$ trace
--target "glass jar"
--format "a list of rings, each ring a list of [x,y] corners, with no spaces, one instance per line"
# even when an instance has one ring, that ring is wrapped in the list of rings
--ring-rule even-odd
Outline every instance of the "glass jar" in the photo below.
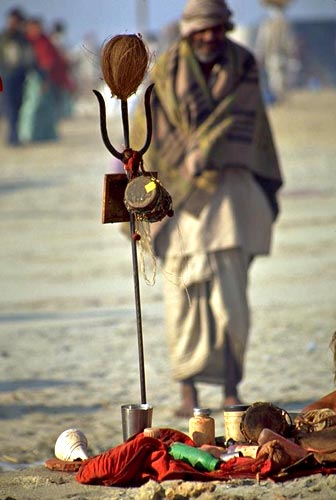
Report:
[[[189,436],[194,442],[197,447],[201,446],[204,444],[215,445],[215,423],[214,419],[210,415],[212,410],[201,408],[194,408],[193,413],[193,417],[189,421]]]
[[[224,406],[224,429],[226,441],[231,439],[235,442],[246,442],[246,438],[244,436],[241,431],[241,424],[243,416],[245,412],[249,407],[248,405],[235,405],[231,406]]]

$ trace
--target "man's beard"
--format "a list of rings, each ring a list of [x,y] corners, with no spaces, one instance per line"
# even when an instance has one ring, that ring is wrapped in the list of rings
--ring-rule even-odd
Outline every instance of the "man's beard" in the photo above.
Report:
[[[225,41],[220,41],[222,42],[218,42],[213,46],[211,50],[202,50],[203,46],[204,47],[203,43],[197,44],[194,45],[193,48],[195,55],[199,62],[204,63],[209,63],[213,62],[219,58],[223,53],[225,49]]]

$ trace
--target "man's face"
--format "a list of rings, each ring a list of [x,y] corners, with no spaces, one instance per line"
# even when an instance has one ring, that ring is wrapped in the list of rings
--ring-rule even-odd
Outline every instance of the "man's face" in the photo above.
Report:
[[[208,28],[195,32],[190,35],[190,42],[191,46],[195,53],[198,60],[205,63],[214,61],[223,51],[225,43],[225,31],[224,26],[221,24],[216,26]]]

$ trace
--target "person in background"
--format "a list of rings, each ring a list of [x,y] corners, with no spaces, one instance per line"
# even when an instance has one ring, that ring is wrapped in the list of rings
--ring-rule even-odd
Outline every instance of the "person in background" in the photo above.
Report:
[[[79,98],[80,97],[91,100],[92,94],[92,89],[97,88],[101,83],[101,73],[99,61],[101,48],[96,35],[94,32],[89,32],[84,35],[82,42],[73,49],[71,53],[71,58],[74,70],[74,77],[76,80],[76,87]]]
[[[164,26],[160,33],[159,40],[158,49],[159,53],[161,53],[168,49],[171,45],[179,39],[180,34],[179,27],[179,23],[178,21],[174,21]]]
[[[223,406],[239,404],[238,386],[242,378],[250,324],[247,291],[249,270],[254,256],[268,254],[270,250],[272,227],[278,213],[277,193],[283,182],[271,131],[261,96],[256,61],[249,51],[227,38],[227,33],[232,29],[231,12],[224,0],[189,0],[185,6],[180,24],[180,38],[157,61],[150,74],[155,85],[151,101],[153,117],[153,135],[151,145],[144,159],[147,170],[157,170],[159,179],[172,196],[174,216],[150,225],[153,250],[162,262],[168,343],[173,378],[181,384],[181,405],[175,413],[180,416],[191,416],[193,408],[200,405],[197,382],[219,384],[223,389]],[[143,111],[141,106],[135,117],[134,140],[140,143],[144,136],[141,127]]]
[[[23,33],[23,29],[25,17],[22,11],[18,8],[14,8],[8,12],[6,27],[0,35],[0,73],[3,80],[3,85],[4,89],[2,101],[4,116],[7,122],[8,130],[7,141],[10,146],[19,146],[18,129],[18,120],[23,98],[23,90],[25,79],[33,58],[31,48]]]
[[[65,57],[66,57],[67,47],[66,40],[66,36],[67,28],[65,22],[61,20],[58,20],[54,21],[51,27],[50,34],[50,39],[51,41],[60,52],[62,52]]]
[[[284,100],[288,92],[294,85],[300,70],[298,43],[294,32],[284,12],[289,0],[261,0],[267,7],[267,17],[260,23],[257,33],[255,47],[255,53],[261,70],[264,96],[267,103],[271,103],[280,102]]]
[[[56,48],[63,58],[66,65],[68,74],[76,88],[73,71],[74,69],[70,50],[67,41],[67,24],[62,20],[55,20],[52,25],[49,36],[51,42]],[[73,104],[74,98],[73,91],[68,89],[59,89],[59,114],[60,118],[70,118],[73,112]]]
[[[36,18],[32,18],[26,21],[25,35],[33,50],[35,61],[34,66],[27,77],[24,94],[24,101],[21,109],[19,122],[19,136],[21,141],[25,143],[48,140],[56,140],[58,137],[58,124],[60,116],[59,110],[62,105],[63,90],[72,91],[73,85],[68,73],[67,63],[62,55],[44,32],[41,19]]]

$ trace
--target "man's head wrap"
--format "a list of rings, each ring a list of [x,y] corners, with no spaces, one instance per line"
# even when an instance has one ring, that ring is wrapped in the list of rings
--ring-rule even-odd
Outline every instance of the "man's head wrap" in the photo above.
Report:
[[[232,13],[226,4],[224,0],[188,0],[185,6],[180,24],[180,32],[182,37],[187,37],[195,32],[222,24],[226,26],[227,30],[233,29],[233,25],[230,20]]]

